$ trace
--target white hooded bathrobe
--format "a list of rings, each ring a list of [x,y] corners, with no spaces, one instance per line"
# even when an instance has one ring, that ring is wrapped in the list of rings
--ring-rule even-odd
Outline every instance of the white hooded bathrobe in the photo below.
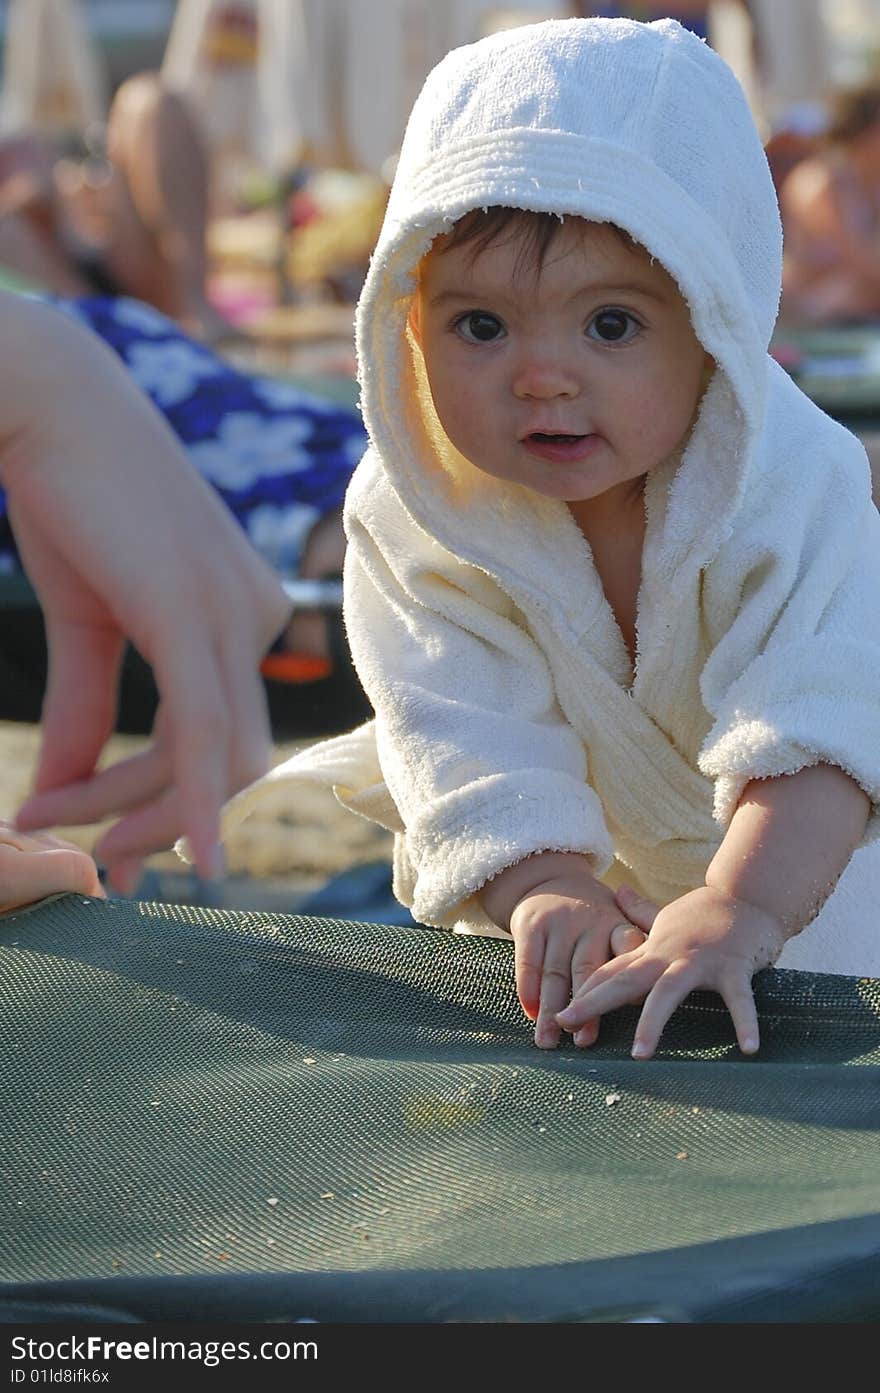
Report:
[[[376,713],[373,723],[304,752],[231,801],[228,822],[244,816],[267,782],[304,777],[329,782],[345,805],[395,831],[394,892],[420,922],[467,931],[496,932],[475,897],[488,878],[532,853],[552,848],[585,854],[610,885],[625,880],[661,905],[700,884],[746,783],[826,761],[848,772],[872,800],[867,836],[816,921],[785,947],[779,966],[880,976],[880,856],[876,843],[880,794],[880,517],[872,503],[867,459],[859,441],[810,402],[767,353],[780,292],[781,228],[769,170],[741,89],[720,57],[675,21],[561,20],[515,28],[449,53],[430,75],[410,117],[383,228],[358,307],[357,334],[362,407],[371,443],[351,482],[346,507],[345,618],[355,665]],[[676,277],[700,340],[717,365],[685,449],[649,475],[634,669],[581,532],[563,503],[479,472],[455,451],[433,413],[421,355],[406,326],[418,262],[435,238],[469,210],[497,205],[578,216],[623,227]]]

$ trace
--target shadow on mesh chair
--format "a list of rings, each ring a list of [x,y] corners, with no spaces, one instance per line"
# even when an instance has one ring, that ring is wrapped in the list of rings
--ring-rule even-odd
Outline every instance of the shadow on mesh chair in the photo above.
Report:
[[[880,1318],[880,1104],[880,982],[775,970],[755,979],[764,1045],[759,1057],[741,1058],[716,997],[695,993],[654,1059],[637,1063],[629,1057],[633,1012],[610,1016],[597,1048],[537,1051],[514,997],[511,944],[418,928],[66,896],[0,918],[0,1044],[5,1062],[0,1081],[7,1144],[0,1207],[7,1318],[124,1320],[667,1322],[863,1321]]]

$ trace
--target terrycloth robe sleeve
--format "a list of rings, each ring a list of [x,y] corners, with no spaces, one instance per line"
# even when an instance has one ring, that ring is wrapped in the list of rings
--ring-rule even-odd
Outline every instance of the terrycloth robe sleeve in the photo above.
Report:
[[[715,781],[715,817],[726,826],[749,779],[784,775],[823,761],[842,768],[863,788],[873,806],[865,841],[875,840],[880,833],[880,515],[871,502],[870,473],[862,445],[841,427],[823,417],[817,428],[827,447],[821,466],[806,463],[816,452],[816,412],[805,421],[813,426],[810,440],[792,437],[789,457],[765,465],[730,539],[705,577],[704,613],[716,627],[716,643],[701,676],[702,701],[715,720],[700,754],[699,768]]]
[[[614,856],[599,799],[588,783],[584,745],[560,712],[547,662],[508,598],[486,572],[458,560],[418,528],[387,481],[375,476],[366,495],[356,487],[347,507],[348,548],[345,569],[345,608],[353,660],[376,715],[376,744],[382,775],[403,823],[395,856],[395,892],[422,922],[486,932],[492,925],[473,896],[490,877],[534,852],[552,849],[585,853],[602,874]]]

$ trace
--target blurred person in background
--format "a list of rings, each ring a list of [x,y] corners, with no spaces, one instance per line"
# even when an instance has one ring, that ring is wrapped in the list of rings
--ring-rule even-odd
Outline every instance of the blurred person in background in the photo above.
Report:
[[[201,135],[183,95],[165,89],[156,74],[143,73],[122,82],[111,105],[103,147],[83,160],[61,155],[52,139],[37,132],[13,132],[0,141],[0,265],[45,289],[62,295],[119,294],[131,295],[160,309],[196,336],[214,341],[236,333],[207,297],[208,162]]]
[[[880,79],[875,79],[840,90],[832,97],[827,132],[813,155],[799,162],[781,183],[780,204],[786,237],[785,242],[781,315],[789,323],[818,324],[875,321],[880,319]]]
[[[782,111],[774,122],[765,144],[765,151],[778,198],[784,183],[795,167],[805,159],[816,154],[827,127],[827,116],[820,102],[812,101],[793,103]]]

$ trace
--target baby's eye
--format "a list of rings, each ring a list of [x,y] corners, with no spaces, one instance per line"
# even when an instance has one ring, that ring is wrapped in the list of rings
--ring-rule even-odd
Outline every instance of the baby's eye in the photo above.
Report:
[[[619,343],[629,341],[642,327],[641,323],[630,313],[621,309],[611,308],[604,308],[594,315],[587,327],[586,332],[590,338],[605,343]]]
[[[488,312],[477,310],[468,312],[457,319],[454,326],[455,330],[467,341],[483,343],[491,342],[505,335],[504,326],[497,316]]]

